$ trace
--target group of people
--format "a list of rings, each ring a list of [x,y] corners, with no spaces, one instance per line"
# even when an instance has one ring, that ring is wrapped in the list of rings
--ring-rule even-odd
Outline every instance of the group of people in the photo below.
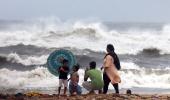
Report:
[[[120,65],[119,59],[117,55],[114,51],[114,47],[112,44],[108,44],[106,49],[107,51],[106,56],[105,54],[103,65],[101,68],[101,70],[103,70],[104,68],[103,75],[102,77],[102,71],[98,70],[97,68],[96,70],[96,63],[95,61],[91,61],[88,68],[86,68],[84,77],[84,81],[82,85],[89,93],[94,93],[95,90],[97,90],[99,94],[100,93],[106,94],[108,90],[109,83],[111,82],[111,83],[115,89],[115,91],[118,95],[119,93],[119,87],[118,85],[121,81],[118,71],[121,68]],[[59,82],[58,95],[60,95],[60,91],[63,84],[64,86],[64,95],[66,95],[67,90],[67,86],[69,86],[69,91],[70,95],[81,95],[82,91],[82,89],[80,85],[78,84],[79,82],[79,76],[78,71],[80,67],[78,64],[73,66],[72,71],[70,75],[70,77],[68,80],[69,69],[68,64],[68,60],[64,59],[62,62],[63,64],[62,66],[58,68],[59,76]],[[90,81],[86,81],[89,79],[90,79]],[[68,81],[69,81],[69,85],[68,85]]]

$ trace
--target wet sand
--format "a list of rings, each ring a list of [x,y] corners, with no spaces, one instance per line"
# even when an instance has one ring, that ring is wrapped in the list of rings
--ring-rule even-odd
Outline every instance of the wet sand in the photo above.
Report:
[[[132,95],[122,94],[119,95],[115,94],[84,94],[80,96],[67,96],[69,95],[65,96],[58,96],[54,94],[53,95],[45,94],[34,93],[30,94],[24,94],[20,93],[22,94],[18,94],[2,95],[1,93],[0,98],[0,100],[170,100],[170,94],[163,94],[159,95],[155,94],[148,94],[150,95],[144,94],[146,95],[142,94],[130,94]]]

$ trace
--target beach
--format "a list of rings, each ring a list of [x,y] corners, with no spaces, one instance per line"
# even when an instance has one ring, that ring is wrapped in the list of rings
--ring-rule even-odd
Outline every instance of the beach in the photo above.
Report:
[[[66,95],[62,95],[63,91],[62,89],[60,96],[58,96],[57,92],[50,93],[49,91],[45,93],[45,92],[32,91],[13,93],[8,93],[0,94],[0,100],[170,100],[170,93],[168,92],[154,92],[148,91],[145,89],[147,91],[134,91],[130,90],[131,92],[132,93],[127,93],[127,90],[120,90],[120,94],[115,94],[113,90],[109,90],[107,94],[98,94],[96,90],[95,93],[90,93],[90,94],[85,90],[83,88],[83,93],[80,95],[75,95],[71,96],[68,91],[67,91]]]
[[[0,3],[0,100],[170,100],[170,13],[168,13],[170,9],[170,0],[1,0]],[[106,94],[87,94],[89,91],[94,92],[91,90],[99,90],[98,93],[108,93]],[[70,96],[75,90],[82,96]],[[77,65],[81,65],[78,68],[73,68]],[[131,93],[127,93],[128,89],[132,91]],[[92,69],[92,71],[87,71],[87,69]],[[66,97],[61,95],[66,93]],[[61,96],[57,96],[58,92]],[[96,62],[94,63],[90,64],[90,62]],[[113,93],[120,93],[118,95]]]
[[[170,100],[170,94],[164,94],[160,95],[154,94],[147,95],[149,94],[131,94],[133,95],[122,94],[118,95],[114,94],[86,94],[78,96],[62,96],[62,94],[59,98],[57,95],[41,94],[35,94],[31,96],[31,95],[29,96],[25,94],[21,94],[16,96],[17,95],[0,95],[0,100]]]
[[[170,89],[170,74],[170,57],[169,46],[170,40],[168,32],[170,26],[165,23],[117,23],[109,22],[111,23],[101,22],[89,22],[87,23],[79,21],[69,22],[63,22],[63,24],[59,23],[52,19],[53,24],[45,20],[40,21],[36,20],[34,21],[22,21],[18,22],[2,21],[6,24],[1,24],[0,31],[0,36],[2,37],[0,40],[0,85],[0,94],[10,94],[9,97],[10,97],[14,94],[20,93],[25,94],[31,91],[35,91],[42,94],[47,94],[47,98],[58,98],[52,95],[57,93],[57,89],[59,84],[58,77],[50,73],[46,66],[47,60],[49,56],[53,51],[61,49],[65,49],[71,51],[75,56],[77,61],[81,66],[79,72],[78,71],[80,77],[79,84],[80,86],[84,81],[84,72],[90,61],[97,61],[97,69],[100,69],[103,63],[103,59],[105,55],[106,50],[105,50],[107,43],[112,43],[115,47],[115,51],[118,55],[120,59],[121,67],[123,67],[119,71],[120,76],[122,81],[119,86],[120,94],[124,96],[126,90],[130,88],[133,92],[133,94],[138,94],[142,97],[149,96],[149,97],[156,96],[156,98],[162,96],[166,98],[168,96]],[[91,96],[79,96],[84,99],[86,98],[84,97],[93,98],[97,97],[101,95],[95,95]],[[27,99],[34,98],[46,98],[44,97],[31,97],[23,96]],[[108,89],[114,90],[113,86],[110,84]],[[56,29],[57,26],[63,26],[63,28]],[[66,97],[69,98],[79,98],[77,97]],[[110,97],[113,92],[110,92],[109,91]],[[50,27],[54,25],[56,27]],[[108,98],[109,96],[103,96]],[[32,27],[35,25],[36,28]],[[128,98],[132,98],[131,96]]]

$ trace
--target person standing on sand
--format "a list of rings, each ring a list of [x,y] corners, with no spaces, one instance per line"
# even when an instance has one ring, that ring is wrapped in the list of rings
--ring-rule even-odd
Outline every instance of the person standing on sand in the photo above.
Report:
[[[89,91],[89,94],[94,93],[94,90],[98,90],[99,93],[103,92],[102,91],[103,85],[102,75],[101,71],[96,69],[96,62],[93,61],[89,63],[90,67],[90,69],[86,70],[85,73],[84,80],[83,84],[82,84],[85,89]],[[91,81],[87,81],[87,80],[89,77]]]
[[[104,82],[103,93],[106,94],[108,90],[108,86],[110,82],[111,82],[114,88],[115,88],[115,92],[119,94],[119,90],[118,83],[122,82],[121,81],[120,77],[118,73],[118,71],[120,68],[120,64],[119,59],[115,52],[114,53],[114,48],[112,44],[108,44],[106,50],[107,48],[107,53],[105,57],[104,56],[104,60],[103,67],[100,69],[103,69],[104,67],[103,80]]]
[[[67,79],[69,79],[67,77],[69,72],[68,61],[69,60],[64,59],[62,62],[63,65],[61,67],[60,66],[58,70],[59,74],[59,85],[58,92],[58,96],[60,96],[60,92],[62,85],[63,83],[64,85],[64,91],[63,95],[67,95],[66,94],[68,83]]]

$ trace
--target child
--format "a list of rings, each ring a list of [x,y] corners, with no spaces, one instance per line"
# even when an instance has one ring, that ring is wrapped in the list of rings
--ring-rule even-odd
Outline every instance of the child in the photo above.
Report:
[[[64,64],[60,67],[59,68],[58,70],[59,74],[59,84],[58,93],[58,97],[60,95],[60,91],[63,83],[64,85],[64,93],[62,94],[66,95],[67,87],[68,83],[67,78],[69,71],[68,62],[69,61],[65,59],[61,62]]]
[[[82,86],[90,92],[88,93],[94,93],[94,90],[98,90],[100,94],[102,91],[102,89],[104,84],[102,78],[102,73],[98,70],[96,68],[96,62],[93,61],[89,63],[90,69],[85,72],[84,81],[82,85],[84,85]],[[89,77],[91,81],[87,81],[87,80]]]
[[[71,95],[77,95],[75,94],[81,95],[82,91],[80,86],[78,85],[79,79],[78,71],[79,69],[79,65],[77,64],[78,65],[74,65],[73,68],[73,72],[71,74],[69,86],[69,91]]]

